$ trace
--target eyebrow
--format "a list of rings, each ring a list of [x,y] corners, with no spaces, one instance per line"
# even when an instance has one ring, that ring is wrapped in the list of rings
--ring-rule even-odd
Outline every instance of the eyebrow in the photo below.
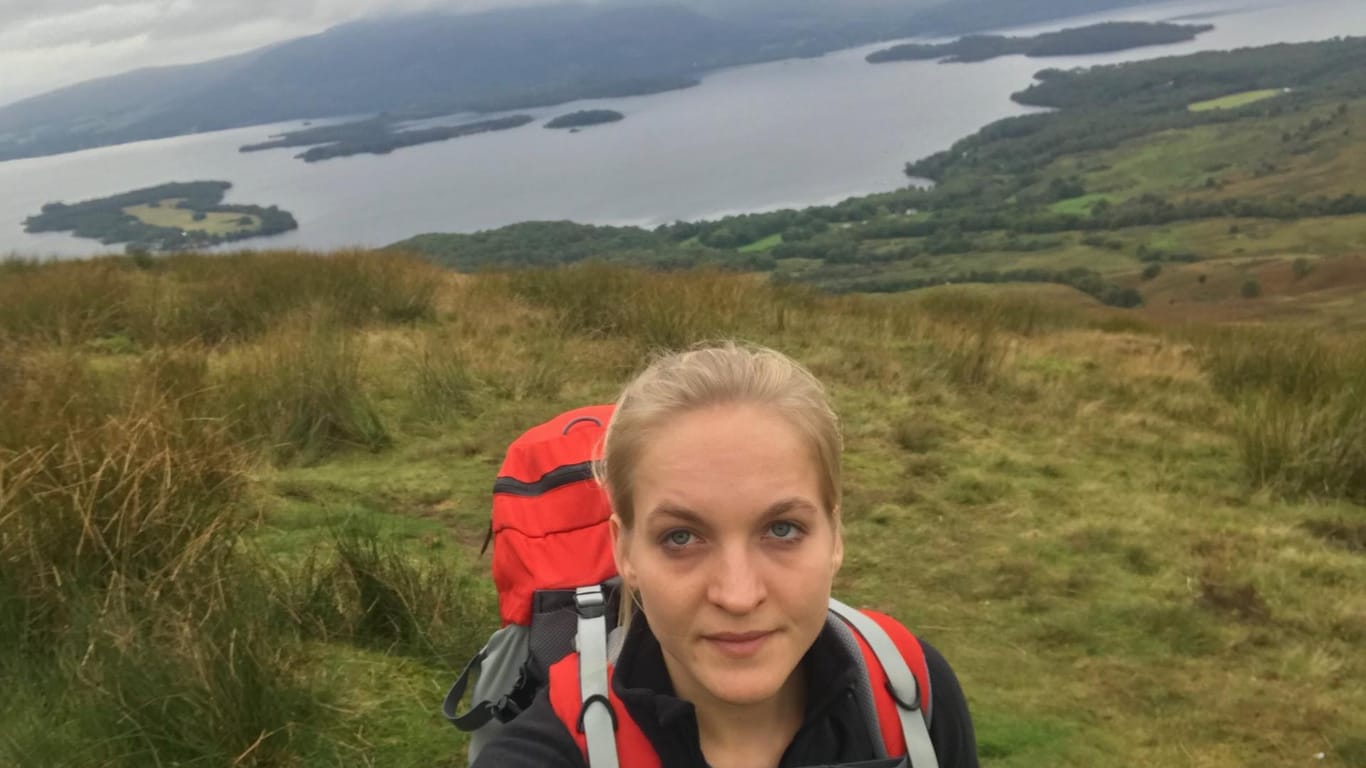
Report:
[[[769,519],[797,512],[815,513],[819,509],[808,500],[800,497],[792,497],[773,503],[763,514],[763,519]],[[706,526],[706,521],[697,513],[684,507],[665,501],[651,510],[650,517],[665,516],[674,518],[686,523],[699,526]]]
[[[775,503],[769,507],[765,514],[765,518],[772,518],[796,512],[803,512],[816,513],[819,509],[808,500],[800,497],[793,497]]]

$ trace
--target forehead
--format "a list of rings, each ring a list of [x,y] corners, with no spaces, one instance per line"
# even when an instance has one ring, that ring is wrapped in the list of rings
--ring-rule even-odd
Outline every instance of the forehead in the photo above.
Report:
[[[672,418],[660,425],[643,445],[633,477],[635,510],[647,515],[660,505],[685,508],[703,515],[709,512],[752,513],[785,498],[801,498],[820,509],[821,471],[811,439],[774,408],[745,404],[727,404],[692,411]]]

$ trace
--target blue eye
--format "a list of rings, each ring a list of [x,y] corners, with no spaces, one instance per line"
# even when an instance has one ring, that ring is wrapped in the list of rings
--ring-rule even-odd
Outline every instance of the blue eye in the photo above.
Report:
[[[775,538],[783,540],[791,540],[796,538],[800,534],[800,530],[794,523],[783,521],[779,521],[770,525],[769,529],[769,533]]]
[[[692,542],[693,534],[686,530],[678,529],[666,533],[663,538],[663,543],[672,548],[681,548],[685,547]]]

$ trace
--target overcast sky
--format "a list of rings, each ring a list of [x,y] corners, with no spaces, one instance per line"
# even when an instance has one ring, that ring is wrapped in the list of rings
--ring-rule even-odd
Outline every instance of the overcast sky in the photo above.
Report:
[[[0,0],[0,105],[70,83],[148,66],[189,63],[248,50],[262,45],[320,31],[339,23],[375,14],[433,9],[465,11],[530,4],[536,0]]]

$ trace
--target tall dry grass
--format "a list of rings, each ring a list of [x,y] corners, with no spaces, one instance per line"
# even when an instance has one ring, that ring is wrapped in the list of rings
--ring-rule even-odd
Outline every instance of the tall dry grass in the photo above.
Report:
[[[914,296],[910,304],[920,313],[942,325],[969,328],[986,328],[1027,336],[1058,329],[1085,327],[1092,322],[1079,308],[1045,301],[1033,296],[1016,293],[987,292],[968,287],[946,287],[928,291],[920,296]]]
[[[758,330],[782,321],[782,315],[771,308],[774,290],[749,278],[717,270],[697,270],[663,275],[644,270],[590,262],[553,270],[522,270],[483,276],[493,290],[501,290],[536,307],[552,311],[555,327],[564,333],[593,337],[615,337],[633,339],[645,348],[677,348],[730,333],[739,328]]]
[[[1252,482],[1290,494],[1366,500],[1366,340],[1360,337],[1326,338],[1300,330],[1247,328],[1210,334],[1201,341],[1202,361],[1215,388],[1235,406],[1235,432],[1245,468]]]
[[[408,399],[412,411],[421,421],[438,422],[457,416],[469,414],[477,408],[476,399],[480,384],[479,377],[454,335],[427,333],[419,339],[405,361],[408,384]]]
[[[213,344],[257,338],[276,326],[283,317],[315,304],[327,305],[339,323],[353,328],[371,323],[412,322],[434,318],[436,292],[448,274],[433,265],[404,256],[358,251],[321,255],[304,252],[243,253],[222,255],[183,254],[153,259],[107,258],[81,262],[56,262],[9,269],[0,277],[0,335],[41,343],[70,345],[111,338],[125,338],[138,348],[190,342]]]
[[[12,358],[0,400],[0,598],[0,672],[11,684],[0,714],[8,725],[0,739],[0,763],[23,765],[142,765],[209,760],[221,764],[266,764],[283,754],[290,736],[286,725],[311,707],[290,674],[291,649],[260,616],[263,594],[254,569],[242,566],[239,550],[247,519],[241,512],[249,456],[221,421],[196,412],[204,353],[178,352],[109,373],[65,352]]]
[[[365,388],[361,350],[352,335],[342,328],[329,307],[318,306],[281,321],[279,327],[255,344],[243,347],[225,358],[217,384],[218,405],[235,436],[273,459],[311,461],[343,448],[381,449],[391,443],[391,435]]]
[[[415,558],[383,539],[381,532],[372,526],[356,525],[333,531],[329,544],[314,549],[293,574],[285,603],[290,616],[308,638],[324,641],[339,641],[438,661],[450,665],[464,662],[461,656],[472,653],[497,625],[496,609],[485,589],[437,558]]]

